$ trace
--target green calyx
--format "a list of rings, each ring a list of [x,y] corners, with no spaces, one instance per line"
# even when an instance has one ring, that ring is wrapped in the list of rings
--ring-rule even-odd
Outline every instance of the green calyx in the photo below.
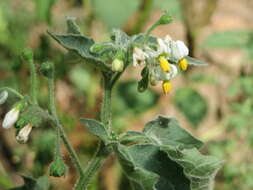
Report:
[[[158,25],[162,25],[171,23],[173,20],[173,19],[169,13],[165,12],[160,18],[157,22]]]
[[[48,78],[52,78],[54,70],[54,64],[51,62],[45,62],[43,63],[42,64],[40,70],[43,75]]]
[[[57,157],[51,165],[49,171],[49,175],[55,177],[60,177],[65,176],[67,171],[67,167],[62,159],[62,158],[59,157],[58,159]]]

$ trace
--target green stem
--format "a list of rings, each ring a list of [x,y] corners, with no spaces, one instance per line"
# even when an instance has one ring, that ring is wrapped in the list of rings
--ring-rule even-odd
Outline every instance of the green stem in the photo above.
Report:
[[[72,161],[77,169],[79,173],[79,174],[81,178],[84,174],[80,161],[75,151],[69,142],[66,134],[62,125],[63,124],[61,124],[56,111],[55,100],[54,81],[54,75],[52,71],[52,76],[48,78],[49,94],[49,103],[50,111],[54,119],[54,123],[57,128],[58,131],[59,129],[60,136],[69,154]]]
[[[111,75],[109,76],[105,74],[104,73],[103,84],[103,99],[101,113],[101,121],[110,132],[111,129],[111,96],[112,90],[111,79]]]
[[[105,156],[106,155],[102,154],[104,148],[103,148],[101,143],[100,143],[97,149],[97,150],[88,164],[88,165],[84,171],[84,175],[81,177],[80,178],[76,185],[74,189],[77,190],[86,190],[93,176],[97,173],[98,169],[102,166],[102,162],[105,158]]]
[[[21,99],[25,97],[24,96],[15,90],[11,88],[7,87],[2,87],[1,89],[0,87],[0,91],[4,91],[5,90],[12,93],[17,96],[17,97]]]
[[[38,84],[37,77],[36,68],[32,58],[28,60],[29,65],[30,69],[31,76],[30,77],[30,95],[33,103],[36,105],[38,104],[37,100],[37,96]]]
[[[80,178],[75,187],[75,190],[82,190],[86,189],[90,182],[91,178],[95,175],[102,164],[102,161],[106,158],[106,154],[104,152],[105,148],[103,144],[100,142],[98,148],[96,152],[93,156],[85,170],[84,175],[84,176]],[[109,132],[110,130],[111,132],[111,95],[112,89],[111,80],[112,76],[105,73],[103,73],[103,100],[101,110],[101,122],[105,125]]]

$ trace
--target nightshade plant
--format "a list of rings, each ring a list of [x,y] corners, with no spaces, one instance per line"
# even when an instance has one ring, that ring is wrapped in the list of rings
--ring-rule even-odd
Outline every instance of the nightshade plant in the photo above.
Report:
[[[157,22],[148,29],[146,33],[130,36],[119,30],[112,31],[110,42],[97,43],[92,39],[82,35],[73,18],[67,18],[67,34],[60,35],[48,32],[50,36],[67,49],[78,54],[84,61],[101,71],[103,86],[103,100],[100,115],[100,121],[92,119],[81,118],[80,122],[94,135],[101,139],[96,152],[90,162],[84,168],[66,136],[63,126],[57,115],[54,91],[54,65],[50,62],[43,63],[40,68],[40,72],[48,79],[49,99],[48,111],[40,107],[37,98],[38,87],[36,70],[33,61],[33,56],[30,50],[25,50],[22,57],[29,63],[31,74],[31,89],[29,95],[24,96],[14,90],[7,87],[1,88],[0,103],[4,103],[10,92],[20,99],[6,115],[3,122],[3,128],[15,127],[17,132],[16,138],[19,143],[26,143],[31,132],[46,122],[54,126],[57,136],[55,146],[55,157],[53,162],[50,166],[49,172],[51,176],[60,177],[66,175],[67,169],[61,156],[60,145],[63,142],[76,169],[79,173],[79,177],[73,189],[78,190],[85,190],[105,160],[110,154],[114,153],[118,159],[124,173],[130,181],[132,189],[137,190],[213,190],[214,178],[222,162],[214,157],[204,155],[197,150],[204,144],[181,127],[176,119],[163,116],[159,116],[146,124],[142,132],[128,131],[116,135],[111,118],[111,94],[115,84],[128,67],[135,66],[136,69],[141,69],[141,79],[138,83],[138,91],[143,93],[150,85],[156,85],[160,82],[164,93],[168,94],[171,90],[171,81],[177,74],[186,70],[189,65],[205,65],[204,63],[188,56],[189,50],[182,41],[175,41],[168,36],[162,39],[151,36],[150,32],[160,25],[167,24],[172,21],[171,17],[165,12]],[[24,177],[25,185],[12,189],[49,189],[49,184],[41,186],[43,178],[35,179],[28,177]]]

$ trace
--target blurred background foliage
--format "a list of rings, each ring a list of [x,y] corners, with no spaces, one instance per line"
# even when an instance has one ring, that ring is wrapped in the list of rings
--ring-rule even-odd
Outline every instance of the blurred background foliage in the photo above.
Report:
[[[226,161],[216,180],[216,190],[240,189],[245,190],[253,190],[253,166],[252,162],[253,134],[252,126],[253,120],[253,80],[252,69],[253,47],[253,19],[252,14],[253,4],[251,0],[232,0],[228,3],[224,0],[126,0],[58,0],[0,0],[0,86],[10,86],[21,92],[27,92],[29,82],[28,78],[29,74],[28,67],[20,58],[20,52],[26,47],[33,48],[38,69],[43,61],[52,61],[56,64],[57,72],[57,100],[61,118],[68,134],[83,163],[87,162],[95,150],[97,139],[89,134],[80,125],[78,118],[83,117],[97,117],[101,99],[100,80],[98,72],[93,68],[86,65],[77,57],[60,48],[46,33],[47,30],[64,31],[65,16],[75,16],[84,34],[89,35],[99,41],[109,39],[108,32],[115,28],[120,28],[129,34],[134,34],[143,31],[158,18],[162,11],[168,10],[175,19],[174,23],[168,26],[163,26],[155,30],[152,34],[162,37],[169,33],[173,38],[183,40],[189,45],[192,55],[209,63],[209,67],[192,68],[185,74],[173,81],[173,92],[167,96],[162,95],[160,87],[155,87],[137,95],[137,84],[136,79],[140,79],[140,70],[131,68],[124,76],[122,80],[117,86],[113,95],[113,124],[117,132],[128,129],[140,131],[147,120],[159,114],[177,117],[182,126],[207,143],[203,151],[217,156]],[[22,184],[22,178],[17,174],[25,174],[36,178],[48,173],[48,167],[52,160],[54,135],[49,125],[34,131],[32,137],[27,145],[19,145],[15,140],[13,131],[0,129],[0,190]],[[105,166],[90,186],[89,190],[126,190],[130,187],[115,160],[112,156],[106,162]],[[70,189],[76,177],[74,169],[70,165],[68,176],[60,179],[50,177],[51,184],[53,189]],[[41,103],[46,107],[47,99],[47,92],[44,79],[40,78],[41,87],[39,97]],[[1,119],[15,99],[10,98],[6,106],[0,108]],[[68,164],[70,159],[64,151],[64,158]]]

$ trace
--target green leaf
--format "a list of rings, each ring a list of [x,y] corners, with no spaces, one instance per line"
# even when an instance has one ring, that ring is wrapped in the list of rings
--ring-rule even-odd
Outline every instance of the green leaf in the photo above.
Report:
[[[49,190],[50,186],[49,182],[47,177],[45,176],[40,177],[37,179],[31,178],[33,177],[22,176],[24,181],[24,185],[17,187],[9,189],[10,190]]]
[[[155,185],[157,182],[159,177],[158,175],[154,173],[144,169],[141,165],[141,164],[138,166],[135,160],[134,160],[128,147],[120,145],[118,145],[117,150],[117,154],[122,167],[126,175],[130,180],[132,184],[133,189],[136,190],[153,190]],[[150,155],[146,154],[145,156],[147,156],[144,158],[149,158]],[[141,149],[140,150],[143,154],[143,149]],[[140,157],[139,160],[141,160]]]
[[[222,162],[218,159],[212,156],[207,156],[203,155],[196,149],[190,149],[178,150],[169,146],[165,146],[160,149],[167,153],[168,157],[183,167],[183,170],[186,177],[190,180],[190,184],[191,190],[212,190],[214,185],[214,179],[220,167],[221,167],[223,162]]]
[[[252,31],[242,30],[240,31],[239,29],[238,31],[234,30],[235,31],[230,31],[216,32],[210,35],[204,43],[204,47],[211,48],[236,48],[245,47],[247,44],[249,40],[251,35],[252,35]]]
[[[196,128],[205,117],[207,114],[208,110],[208,106],[207,102],[204,97],[195,90],[190,88],[180,88],[182,89],[178,89],[175,94],[174,101],[176,106],[184,115],[191,123],[193,126],[194,127]]]
[[[184,175],[182,167],[173,161],[169,159],[165,152],[160,151],[159,147],[149,144],[143,144],[141,145],[135,145],[128,147],[122,145],[118,147],[118,156],[122,167],[126,175],[131,182],[132,186],[134,190],[190,190],[190,182]]]
[[[81,117],[80,122],[88,128],[89,132],[98,137],[107,144],[108,142],[109,144],[110,138],[110,137],[107,132],[104,125],[101,123],[95,120],[91,119],[86,119],[82,118]]]
[[[79,27],[76,23],[75,20],[77,19],[74,17],[67,17],[66,24],[67,22],[67,33],[70,34],[80,34],[81,36],[81,32]]]
[[[93,65],[103,69],[107,69],[107,68],[103,62],[99,59],[91,54],[90,51],[90,47],[94,44],[94,40],[90,38],[80,35],[76,34],[72,34],[60,35],[54,34],[50,32],[48,32],[51,37],[55,39],[58,43],[67,49],[75,52],[79,55],[88,63],[94,64]]]
[[[207,66],[208,64],[204,62],[197,59],[193,58],[189,56],[186,56],[186,58],[188,62],[189,65],[202,66]]]
[[[180,127],[179,123],[178,122],[175,118],[170,118],[162,116],[158,116],[158,118],[147,123],[144,128],[143,133],[151,139],[154,144],[159,145],[167,145],[174,146],[180,148],[195,148],[193,147],[199,148],[204,144],[199,140],[194,137],[184,129]]]

